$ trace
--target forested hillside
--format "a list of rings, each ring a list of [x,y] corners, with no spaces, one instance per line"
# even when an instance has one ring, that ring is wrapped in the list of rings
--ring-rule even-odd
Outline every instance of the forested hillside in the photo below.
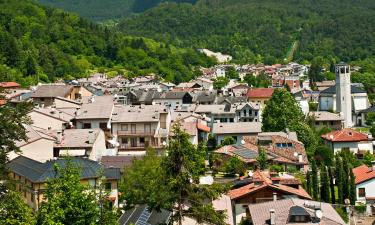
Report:
[[[162,2],[170,1],[171,2],[184,2],[195,3],[197,0],[37,0],[42,4],[49,6],[60,8],[70,12],[74,12],[85,18],[96,21],[103,21],[117,19],[128,16],[134,13],[139,13],[156,6]]]
[[[321,56],[328,61],[349,61],[366,59],[375,55],[375,1],[370,0],[245,0],[200,0],[195,5],[187,4],[164,3],[141,14],[133,16],[122,21],[118,26],[120,30],[127,34],[150,37],[158,40],[167,41],[179,46],[187,46],[197,48],[207,48],[232,55],[238,62],[264,62],[268,63],[283,62],[285,58],[302,61],[306,60],[310,61],[317,56]]]
[[[15,80],[25,85],[42,81],[46,82],[55,80],[59,78],[70,79],[85,76],[89,70],[96,69],[103,70],[110,67],[114,70],[127,69],[127,75],[141,75],[154,72],[161,75],[171,81],[179,82],[190,79],[193,75],[193,68],[197,65],[209,66],[214,61],[192,49],[179,49],[169,45],[158,43],[149,39],[129,37],[114,31],[108,30],[79,17],[79,16],[54,9],[41,7],[31,0],[0,0],[0,81]]]

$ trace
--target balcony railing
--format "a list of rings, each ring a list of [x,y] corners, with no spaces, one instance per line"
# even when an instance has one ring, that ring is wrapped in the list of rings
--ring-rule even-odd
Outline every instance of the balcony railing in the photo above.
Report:
[[[118,130],[117,133],[120,136],[154,136],[155,132],[155,130],[138,130],[132,131],[130,130],[126,131],[122,130]]]
[[[166,147],[161,145],[144,144],[140,143],[135,145],[127,144],[120,144],[119,149],[119,151],[128,150],[143,150],[147,148],[147,147],[151,147],[155,149],[162,149]]]

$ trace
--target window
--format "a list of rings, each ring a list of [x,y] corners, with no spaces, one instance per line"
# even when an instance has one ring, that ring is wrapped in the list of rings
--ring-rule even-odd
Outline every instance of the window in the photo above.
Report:
[[[334,125],[334,122],[332,121],[331,120],[330,125]]]
[[[107,123],[100,123],[99,125],[100,129],[104,130],[108,130],[107,125]]]
[[[124,131],[128,131],[128,125],[126,124],[122,124],[121,126],[121,130]]]
[[[96,180],[94,179],[89,179],[88,182],[90,187],[94,188],[96,185]]]
[[[140,137],[139,141],[140,141],[141,144],[144,144],[145,140],[145,138],[144,137]]]
[[[258,111],[255,111],[255,116],[258,116]]]
[[[230,117],[229,122],[233,123],[235,121],[233,120],[235,119],[231,118]]]
[[[105,183],[105,189],[107,190],[111,190],[112,189],[111,184],[112,183],[109,182]]]
[[[358,196],[361,197],[366,197],[366,193],[365,188],[358,188]]]
[[[83,129],[91,129],[91,123],[83,123]]]
[[[128,144],[128,138],[122,138],[121,141],[121,143],[126,144]]]

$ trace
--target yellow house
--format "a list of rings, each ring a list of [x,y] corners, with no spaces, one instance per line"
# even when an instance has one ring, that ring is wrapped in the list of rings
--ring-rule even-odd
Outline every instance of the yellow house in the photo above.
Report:
[[[21,192],[24,199],[27,204],[34,209],[38,210],[44,200],[45,202],[46,200],[43,195],[46,185],[47,180],[55,178],[54,165],[57,164],[64,168],[66,164],[67,159],[63,159],[51,160],[44,163],[39,162],[23,156],[20,156],[8,163],[9,174],[10,178],[16,181],[16,189]],[[120,179],[120,170],[113,168],[103,168],[98,162],[83,158],[72,158],[71,161],[81,169],[81,182],[94,188],[98,188],[99,180],[99,176],[103,170],[106,181],[105,188],[109,193],[108,198],[116,208],[118,205],[118,182]]]

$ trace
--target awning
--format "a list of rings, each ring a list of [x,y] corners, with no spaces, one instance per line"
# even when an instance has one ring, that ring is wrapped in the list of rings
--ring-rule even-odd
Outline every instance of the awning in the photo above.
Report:
[[[208,133],[209,131],[210,133],[210,127],[207,126],[199,123],[197,125],[197,129]]]

